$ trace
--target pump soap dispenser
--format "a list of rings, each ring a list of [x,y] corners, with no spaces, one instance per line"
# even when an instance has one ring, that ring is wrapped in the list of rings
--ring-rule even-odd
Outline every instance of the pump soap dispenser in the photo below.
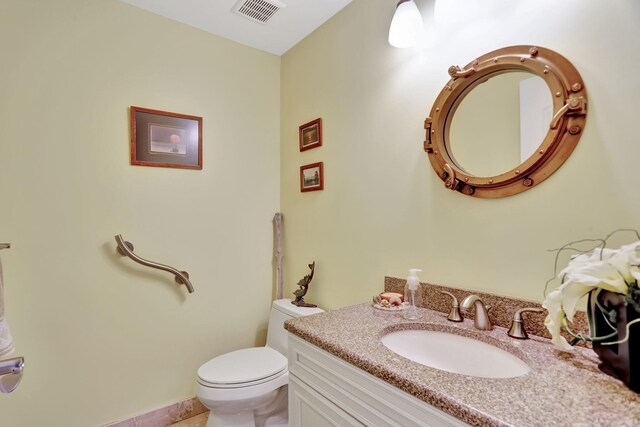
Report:
[[[417,309],[416,302],[420,300],[421,296],[420,289],[420,282],[417,273],[423,271],[419,269],[409,269],[409,275],[406,282],[404,293],[404,302],[407,308],[404,312],[404,318],[410,320],[417,320],[420,316]]]

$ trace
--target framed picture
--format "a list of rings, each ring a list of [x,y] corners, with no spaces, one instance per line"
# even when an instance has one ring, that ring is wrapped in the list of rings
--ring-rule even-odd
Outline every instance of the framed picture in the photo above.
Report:
[[[202,170],[202,117],[187,115],[131,106],[130,110],[131,118],[131,164],[136,165]]]
[[[322,146],[322,119],[318,118],[299,127],[299,142],[300,152],[311,149],[317,147]]]
[[[323,162],[319,162],[303,166],[300,167],[300,186],[301,192],[318,191],[323,190],[324,186],[323,166]]]

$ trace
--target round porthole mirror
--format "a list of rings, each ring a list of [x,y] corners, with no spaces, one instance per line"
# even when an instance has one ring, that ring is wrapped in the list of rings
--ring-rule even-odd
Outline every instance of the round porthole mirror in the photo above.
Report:
[[[448,189],[475,197],[494,198],[509,196],[526,190],[540,183],[558,169],[571,153],[579,140],[586,120],[587,95],[581,76],[569,61],[555,52],[544,48],[528,46],[513,46],[488,53],[462,68],[454,66],[449,68],[450,80],[436,99],[429,117],[425,121],[426,136],[424,147],[433,168]]]

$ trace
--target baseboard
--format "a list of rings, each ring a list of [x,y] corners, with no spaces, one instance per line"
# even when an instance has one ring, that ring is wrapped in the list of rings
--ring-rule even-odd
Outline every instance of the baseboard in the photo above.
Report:
[[[189,399],[142,414],[125,420],[107,424],[102,427],[166,427],[176,423],[196,416],[207,411],[207,410],[196,397]]]

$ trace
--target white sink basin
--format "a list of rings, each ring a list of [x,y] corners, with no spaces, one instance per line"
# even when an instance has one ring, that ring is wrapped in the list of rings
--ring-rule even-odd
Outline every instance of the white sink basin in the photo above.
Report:
[[[471,376],[489,378],[510,378],[524,375],[530,371],[528,365],[515,355],[499,348],[481,341],[449,333],[418,329],[389,332],[381,337],[381,342],[392,351],[406,358],[426,366],[450,372]]]

